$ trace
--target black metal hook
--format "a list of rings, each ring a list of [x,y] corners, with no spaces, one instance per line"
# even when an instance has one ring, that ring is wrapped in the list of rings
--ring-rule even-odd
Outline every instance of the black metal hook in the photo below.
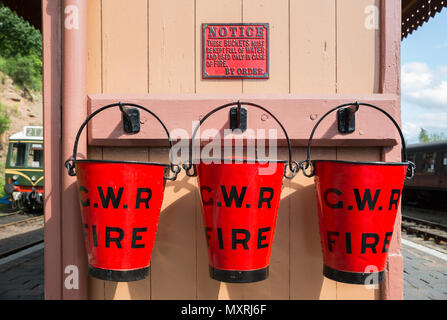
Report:
[[[230,127],[233,131],[236,129],[240,129],[243,133],[247,128],[247,111],[246,109],[241,107],[241,101],[239,100],[238,99],[237,106],[230,109],[230,114],[229,112],[230,120]]]
[[[388,119],[392,121],[398,132],[400,136],[402,145],[401,156],[402,161],[408,163],[407,173],[406,178],[411,179],[414,174],[415,164],[407,160],[407,153],[405,139],[399,125],[393,117],[389,113],[382,109],[374,105],[367,103],[363,103],[356,101],[357,102],[346,103],[333,108],[326,112],[318,121],[313,128],[310,136],[308,141],[307,152],[307,158],[299,163],[304,175],[308,177],[311,177],[315,175],[315,169],[313,166],[311,159],[311,145],[314,134],[317,128],[324,118],[333,112],[342,108],[347,109],[350,107],[354,106],[354,108],[351,108],[353,113],[354,113],[358,110],[360,105],[372,108],[377,110],[384,114]],[[311,172],[307,174],[306,169],[311,167]]]
[[[359,109],[360,104],[357,100],[354,104],[348,107],[342,108],[337,111],[338,132],[342,133],[351,133],[355,131],[355,114]]]
[[[249,106],[255,107],[262,110],[272,117],[278,124],[281,128],[285,136],[287,142],[289,158],[288,163],[285,167],[285,171],[284,176],[288,179],[292,179],[296,174],[300,168],[299,164],[295,161],[292,160],[292,150],[290,140],[286,130],[282,124],[270,111],[263,107],[257,104],[249,102],[241,102],[240,100],[237,102],[233,102],[223,105],[212,110],[202,118],[194,130],[189,144],[189,159],[183,163],[183,167],[187,175],[191,177],[196,176],[197,172],[192,160],[193,152],[193,142],[197,132],[199,128],[203,123],[206,119],[216,112],[224,108],[230,107],[236,105],[238,106],[233,108],[237,111],[239,107],[243,116],[242,110],[247,111],[243,108],[240,108],[242,104]],[[291,176],[286,174],[286,171],[287,167],[291,172]],[[190,173],[191,168],[194,172]]]
[[[144,107],[136,104],[130,103],[126,103],[118,102],[120,103],[115,103],[104,106],[95,111],[88,116],[81,125],[79,129],[75,138],[73,149],[73,154],[64,164],[70,176],[76,176],[75,166],[76,162],[77,150],[80,137],[83,130],[90,120],[94,117],[99,113],[107,109],[118,106],[123,115],[123,119],[125,119],[127,114],[126,110],[122,107],[129,106],[143,110],[152,115],[160,124],[163,128],[168,137],[170,158],[171,162],[169,166],[171,171],[173,174],[172,178],[166,175],[165,174],[164,179],[169,180],[176,180],[177,176],[181,169],[180,165],[172,163],[173,156],[172,155],[172,142],[169,131],[165,125],[161,120],[155,113]]]
[[[128,133],[138,133],[140,130],[140,113],[138,109],[136,108],[124,108],[124,106],[122,102],[117,103],[122,114],[123,126],[125,132]]]

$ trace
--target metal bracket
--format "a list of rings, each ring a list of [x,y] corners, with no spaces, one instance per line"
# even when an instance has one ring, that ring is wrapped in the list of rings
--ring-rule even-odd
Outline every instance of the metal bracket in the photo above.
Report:
[[[351,133],[355,131],[355,113],[358,111],[359,105],[357,102],[355,105],[348,107],[339,109],[337,112],[338,131],[341,133]]]
[[[124,109],[120,108],[122,112],[122,116],[124,131],[127,133],[138,133],[140,130],[140,113],[138,109],[136,108],[128,108]]]
[[[232,107],[229,114],[230,120],[230,127],[232,130],[239,129],[243,132],[247,129],[247,109],[241,107],[241,104],[239,100],[238,102],[238,106],[236,107]]]

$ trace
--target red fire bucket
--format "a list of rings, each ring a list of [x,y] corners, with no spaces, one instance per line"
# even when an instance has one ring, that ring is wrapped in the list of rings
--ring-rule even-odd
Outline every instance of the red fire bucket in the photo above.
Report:
[[[147,111],[159,121],[165,130],[171,143],[168,130],[157,116],[145,108],[138,105],[118,103],[102,107],[88,117],[79,129],[74,146],[73,155],[65,164],[71,177],[76,175],[85,237],[85,242],[88,258],[88,271],[91,276],[104,280],[115,281],[133,281],[142,279],[148,276],[150,271],[150,261],[156,233],[164,192],[165,180],[175,180],[180,167],[172,164],[149,163],[143,162],[95,160],[82,160],[76,159],[78,140],[83,129],[90,119],[100,112],[111,107],[119,106],[124,114],[123,105],[129,105]],[[175,173],[169,178],[169,168]]]
[[[315,176],[315,183],[318,205],[319,225],[324,264],[323,269],[324,276],[336,281],[354,284],[377,284],[383,280],[385,266],[405,177],[411,178],[414,172],[415,165],[406,160],[406,150],[404,137],[397,123],[387,112],[375,106],[364,103],[352,103],[339,106],[326,113],[315,126],[309,139],[308,146],[307,160],[301,161],[300,166],[307,177]],[[310,153],[312,138],[315,131],[320,122],[330,113],[340,108],[352,105],[362,105],[374,108],[382,112],[393,122],[398,130],[402,140],[402,157],[406,161],[394,163],[374,162],[360,162],[329,160],[318,160],[310,161]],[[309,173],[305,171],[311,163],[313,170]]]
[[[298,170],[298,164],[291,159],[291,152],[290,143],[285,129],[269,111],[260,106],[250,103],[239,102],[225,105],[215,109],[209,113],[200,121],[193,134],[190,145],[190,160],[183,165],[188,176],[197,176],[200,190],[205,235],[208,247],[209,267],[210,277],[219,281],[235,283],[246,283],[264,280],[268,277],[270,256],[272,247],[281,192],[283,175],[287,178],[293,178]],[[289,147],[289,162],[283,161],[236,159],[203,159],[197,164],[192,165],[192,143],[199,127],[210,115],[221,109],[235,105],[245,104],[260,108],[272,116],[280,125],[286,136]],[[292,173],[289,177],[285,171],[288,166]]]

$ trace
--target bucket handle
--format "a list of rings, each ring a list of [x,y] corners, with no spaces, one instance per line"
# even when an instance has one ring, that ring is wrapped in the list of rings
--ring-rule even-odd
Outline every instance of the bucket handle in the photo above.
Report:
[[[330,110],[323,115],[316,124],[313,129],[310,136],[308,141],[307,154],[307,159],[300,162],[299,165],[303,172],[306,177],[311,177],[315,175],[315,169],[312,165],[311,173],[307,173],[306,170],[311,164],[311,145],[313,136],[318,126],[325,117],[334,111],[344,107],[351,106],[356,106],[355,112],[359,109],[360,105],[370,107],[375,109],[381,112],[387,116],[393,123],[397,129],[399,133],[401,139],[402,145],[402,159],[409,164],[407,168],[406,178],[411,179],[414,175],[415,170],[416,166],[413,162],[407,160],[407,153],[405,140],[402,132],[399,126],[393,117],[389,113],[382,109],[374,105],[367,103],[357,102],[346,103],[338,106]]]
[[[238,102],[232,102],[221,106],[214,109],[204,116],[194,130],[190,141],[189,150],[189,160],[183,163],[183,167],[186,173],[189,177],[193,177],[197,175],[195,168],[192,163],[192,156],[193,142],[196,134],[199,128],[203,123],[206,119],[216,112],[222,109],[233,106],[237,105],[239,107],[242,105],[246,105],[255,107],[260,109],[269,114],[279,125],[283,131],[287,141],[288,146],[288,150],[289,160],[285,167],[284,173],[284,177],[288,179],[292,179],[296,174],[299,170],[299,164],[295,161],[292,160],[292,154],[290,141],[287,133],[284,127],[278,119],[269,111],[265,108],[261,106],[254,103],[248,102],[236,101]],[[291,172],[291,174],[287,176],[287,166]],[[194,169],[192,173],[190,172],[191,168]]]
[[[125,103],[119,102],[104,106],[97,110],[87,117],[80,127],[76,136],[74,145],[73,150],[73,155],[65,162],[65,166],[70,176],[76,176],[75,165],[76,161],[77,149],[80,136],[84,128],[91,119],[99,113],[109,108],[114,107],[119,107],[120,110],[125,116],[129,117],[123,108],[125,106],[130,106],[138,108],[143,110],[149,113],[158,120],[159,123],[161,124],[167,135],[170,146],[170,153],[172,149],[172,144],[169,132],[164,124],[156,114],[144,107],[136,104],[130,103]],[[181,169],[180,166],[171,162],[170,165],[170,169],[173,173],[172,177],[168,176],[164,176],[164,179],[169,180],[176,180],[177,176]]]

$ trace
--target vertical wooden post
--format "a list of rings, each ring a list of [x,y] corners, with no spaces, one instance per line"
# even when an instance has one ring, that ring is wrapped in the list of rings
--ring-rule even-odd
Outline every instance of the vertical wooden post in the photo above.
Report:
[[[76,133],[87,115],[86,81],[87,51],[87,0],[64,0],[62,10],[62,27],[63,32],[62,49],[62,142],[61,163],[65,162],[72,154],[72,150]],[[61,208],[62,216],[62,246],[63,294],[62,299],[87,299],[87,265],[81,218],[77,194],[76,177],[68,176],[66,168],[62,167],[61,175],[62,179],[62,204]],[[86,142],[84,134],[78,148],[78,159],[86,156]]]
[[[43,91],[44,143],[45,191],[44,214],[45,223],[44,234],[44,263],[45,299],[62,299],[62,270],[60,252],[61,254],[61,221],[60,208],[61,204],[60,189],[61,182],[59,173],[61,169],[60,162],[60,122],[61,112],[60,108],[61,102],[61,69],[60,60],[61,52],[60,41],[61,34],[60,19],[61,1],[42,0],[42,8],[43,58]]]
[[[381,93],[388,93],[395,94],[399,97],[396,101],[399,116],[398,123],[400,123],[400,57],[401,31],[401,5],[400,1],[389,1],[381,0],[381,20],[380,24],[381,32],[381,64],[380,85]],[[399,207],[397,215],[392,242],[391,242],[385,278],[381,285],[381,299],[403,299],[403,257],[401,253],[401,211]],[[401,143],[396,146],[391,148],[384,148],[382,154],[382,161],[391,162],[397,162],[401,161],[400,157]]]

